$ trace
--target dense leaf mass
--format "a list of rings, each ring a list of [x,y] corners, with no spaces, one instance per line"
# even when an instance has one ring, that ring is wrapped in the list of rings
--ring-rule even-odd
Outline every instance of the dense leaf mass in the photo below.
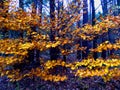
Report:
[[[82,13],[79,14],[78,11],[82,9],[82,7],[79,7],[73,4],[68,6],[71,11],[70,13],[67,9],[58,12],[63,17],[58,17],[56,12],[53,13],[54,19],[45,16],[42,18],[39,15],[33,12],[26,12],[20,8],[16,11],[12,11],[8,12],[9,2],[4,2],[4,8],[0,8],[0,45],[0,76],[7,76],[8,79],[13,82],[28,78],[40,77],[40,79],[45,81],[60,82],[66,81],[70,79],[69,75],[65,72],[70,72],[75,78],[78,77],[83,79],[89,77],[89,78],[98,76],[102,78],[106,82],[107,82],[113,79],[119,80],[120,78],[120,36],[119,32],[120,24],[120,16],[116,16],[108,15],[103,18],[101,16],[101,22],[97,21],[94,26],[90,24],[86,24],[82,27],[74,27],[74,24],[80,20]],[[92,43],[96,38],[100,39],[108,34],[106,33],[111,33],[117,36],[116,37],[113,43],[109,40],[105,40],[104,42],[98,41],[97,47],[91,47],[88,45],[83,45],[80,43],[84,41]],[[74,58],[79,51],[83,53],[88,54],[88,56],[84,58],[76,58],[72,60],[68,60],[70,55],[74,55]],[[56,52],[59,57],[55,60],[50,60],[50,56],[55,54]],[[103,51],[107,53],[107,57],[103,59],[102,55]],[[95,58],[93,53],[97,53],[97,59]],[[54,49],[55,52],[49,53]],[[12,37],[15,35],[17,38]],[[42,22],[40,20],[42,19]],[[109,53],[112,52],[112,54]]]

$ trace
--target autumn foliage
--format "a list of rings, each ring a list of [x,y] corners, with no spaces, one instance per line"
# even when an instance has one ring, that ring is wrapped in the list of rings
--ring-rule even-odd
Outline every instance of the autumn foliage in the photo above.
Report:
[[[80,28],[81,27],[70,28],[74,25],[73,24],[79,21],[81,16],[81,15],[75,10],[79,8],[76,6],[69,7],[72,8],[73,13],[68,13],[68,10],[64,10],[60,13],[62,17],[63,18],[58,18],[56,12],[54,13],[56,17],[55,17],[54,21],[50,22],[47,22],[51,19],[48,17],[44,17],[40,23],[41,17],[35,13],[31,12],[26,12],[20,8],[16,11],[12,11],[8,12],[8,8],[9,2],[4,2],[4,7],[6,8],[0,8],[0,32],[3,32],[3,38],[0,39],[0,75],[2,76],[6,76],[12,81],[17,81],[22,79],[26,77],[28,77],[32,78],[36,76],[42,78],[40,79],[46,80],[55,81],[54,82],[67,80],[68,78],[66,74],[60,75],[59,73],[55,74],[56,75],[51,74],[51,70],[56,67],[59,66],[67,68],[71,68],[70,69],[74,75],[83,78],[87,77],[100,76],[106,81],[108,81],[112,78],[118,79],[120,76],[120,57],[117,55],[113,54],[113,56],[108,56],[105,60],[101,57],[99,57],[95,60],[91,53],[95,52],[99,52],[100,53],[104,51],[114,50],[116,51],[120,49],[120,40],[119,38],[115,40],[115,43],[112,43],[108,40],[99,44],[98,44],[97,48],[90,48],[89,50],[90,52],[88,56],[84,59],[80,61],[76,59],[76,61],[70,62],[66,62],[61,56],[67,56],[71,54],[75,54],[78,50],[83,51],[87,50],[87,45],[86,47],[80,46],[80,44],[76,41],[81,40],[86,40],[87,42],[91,41],[95,39],[95,37],[106,35],[110,30],[111,29],[113,29],[112,33],[118,33],[119,31],[120,25],[120,16],[107,16],[104,18],[99,18],[103,21],[99,22],[98,20],[94,26],[87,24],[84,26]],[[41,53],[48,52],[50,48],[56,48],[56,47],[60,50],[60,57],[56,60],[46,60],[40,56],[38,61],[35,60],[35,57],[33,58],[34,60],[32,61],[29,60],[30,56],[32,55],[36,55],[35,51],[39,49],[39,53],[41,56]],[[53,28],[54,32],[55,40],[53,41],[50,40],[50,29]],[[18,32],[18,37],[16,38],[8,37],[11,35],[8,35],[12,33],[15,31],[16,35]],[[38,63],[40,64],[34,67],[34,63],[32,62]],[[46,54],[44,54],[48,57],[50,56]],[[30,53],[33,51],[31,55]],[[28,66],[29,68],[26,67]]]

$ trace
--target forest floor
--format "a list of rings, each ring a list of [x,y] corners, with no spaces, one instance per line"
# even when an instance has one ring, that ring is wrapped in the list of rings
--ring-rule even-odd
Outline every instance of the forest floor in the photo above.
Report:
[[[80,79],[77,77],[72,77],[65,81],[59,82],[54,82],[41,80],[41,79],[37,77],[33,79],[35,80],[28,78],[26,78],[18,82],[9,82],[7,78],[3,77],[5,78],[0,78],[0,90],[120,90],[120,80],[112,80],[108,82],[105,83],[101,77],[99,77],[95,76],[97,77],[92,77],[88,78]]]

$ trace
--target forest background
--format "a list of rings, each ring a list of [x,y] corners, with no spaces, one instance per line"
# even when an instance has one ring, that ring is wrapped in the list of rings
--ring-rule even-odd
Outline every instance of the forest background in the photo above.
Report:
[[[85,84],[88,86],[80,86],[82,82],[81,80],[85,80],[87,79],[89,83],[91,81],[87,78],[96,78],[105,83],[109,82],[112,80],[119,80],[120,74],[119,70],[120,64],[120,18],[119,14],[120,10],[120,0],[19,0],[15,1],[7,0],[0,0],[0,74],[2,78],[7,78],[7,86],[3,84],[2,90],[6,86],[5,88],[8,88],[12,81],[12,88],[19,88],[23,85],[18,84],[25,82],[27,77],[31,80],[36,83],[36,78],[40,77],[39,78],[38,82],[50,84],[61,83],[67,82],[71,80],[71,78],[78,82],[78,86],[72,88],[89,88],[92,86]],[[43,85],[39,84],[30,87],[39,88],[41,89]]]

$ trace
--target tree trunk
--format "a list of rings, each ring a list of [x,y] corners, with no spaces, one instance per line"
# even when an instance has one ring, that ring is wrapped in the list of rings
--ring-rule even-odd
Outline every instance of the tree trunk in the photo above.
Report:
[[[50,0],[50,12],[51,24],[53,20],[54,22],[55,18],[55,13],[54,15],[55,9],[55,0]],[[59,53],[59,49],[56,47],[54,48],[50,48],[50,59],[53,60],[57,60],[57,59],[59,55],[58,51]],[[52,42],[55,41],[55,29],[54,31],[55,27],[52,23],[52,27],[50,31],[50,39]]]
[[[95,23],[95,9],[94,0],[90,0],[91,4],[92,14],[92,24],[94,27]],[[93,44],[93,48],[96,48],[97,46],[97,38],[98,40],[97,36],[97,34],[95,39],[94,37]],[[98,57],[97,52],[94,52],[93,55],[94,59],[97,59]]]
[[[23,9],[24,11],[24,0],[19,0],[19,7]]]
[[[108,34],[108,39],[110,43],[116,43],[114,42],[115,38],[115,37],[112,32],[113,30],[114,29],[109,29]],[[113,55],[115,50],[113,49],[111,50],[109,50],[108,54],[109,56]],[[113,41],[113,39],[114,39],[114,40]]]
[[[38,0],[37,2],[38,4],[37,3],[38,12],[39,16],[40,14],[40,24],[42,20],[42,10],[43,6],[42,8],[43,0]]]
[[[117,0],[117,5],[120,7],[120,0]],[[118,10],[118,14],[120,14],[120,8]]]
[[[29,53],[29,58],[30,56],[29,60],[33,63],[33,67],[36,67],[40,65],[39,57],[40,51],[36,49],[32,49],[34,50],[30,50]],[[37,0],[33,0],[33,5],[32,12],[33,14],[37,14],[37,8],[38,4],[41,5],[38,7],[41,7],[41,8],[38,9],[42,10],[42,5],[42,3],[37,3],[39,2]],[[31,27],[31,28],[33,32],[37,32],[37,27],[33,26],[35,27]],[[42,14],[42,11],[39,13]],[[41,24],[41,19],[40,22]],[[41,0],[41,2],[42,2],[42,1]]]
[[[102,9],[103,13],[103,17],[104,16],[107,14],[108,14],[107,4],[107,0],[101,0]],[[105,51],[102,51],[101,55],[103,59],[104,57],[104,60],[107,56],[107,51],[103,50]],[[102,37],[102,42],[105,42],[107,39],[107,37]]]
[[[102,8],[103,14],[104,17],[107,13],[108,14],[107,4],[107,0],[101,0],[101,1]]]
[[[24,0],[19,0],[19,9],[20,7],[23,11],[24,9]],[[23,31],[20,31],[20,37],[23,38],[24,36],[23,35]]]
[[[95,17],[95,9],[94,0],[89,0],[91,1],[92,13],[92,25],[95,25],[95,19],[94,21]]]
[[[77,59],[79,59],[77,60],[82,59],[82,51],[81,50],[77,50]],[[82,39],[80,39],[76,42],[78,43],[81,48],[82,45]],[[81,27],[80,24],[81,24],[80,19],[77,23],[77,27],[80,28]],[[78,3],[78,6],[80,6],[80,4],[81,3],[77,2],[77,0],[74,0],[75,3]],[[80,14],[80,10],[78,10],[79,15]]]
[[[40,16],[40,23],[42,23],[42,10],[43,6],[42,8],[43,0],[37,0],[36,4],[37,2],[37,7],[39,12],[38,13]],[[40,52],[39,50],[36,50],[36,59],[37,63],[39,60],[40,54],[39,56]],[[38,32],[39,32],[39,31],[38,30]]]
[[[88,23],[88,7],[87,0],[83,0],[83,6],[84,4],[83,9],[83,25],[87,23]],[[87,58],[88,54],[88,50],[89,52],[88,48],[83,52],[82,53],[82,59]],[[82,40],[82,46],[84,47],[88,47],[88,41],[84,40]]]
[[[101,57],[105,59],[106,59],[107,55],[107,51],[103,50],[101,54]],[[102,37],[102,42],[105,42],[107,37]]]

